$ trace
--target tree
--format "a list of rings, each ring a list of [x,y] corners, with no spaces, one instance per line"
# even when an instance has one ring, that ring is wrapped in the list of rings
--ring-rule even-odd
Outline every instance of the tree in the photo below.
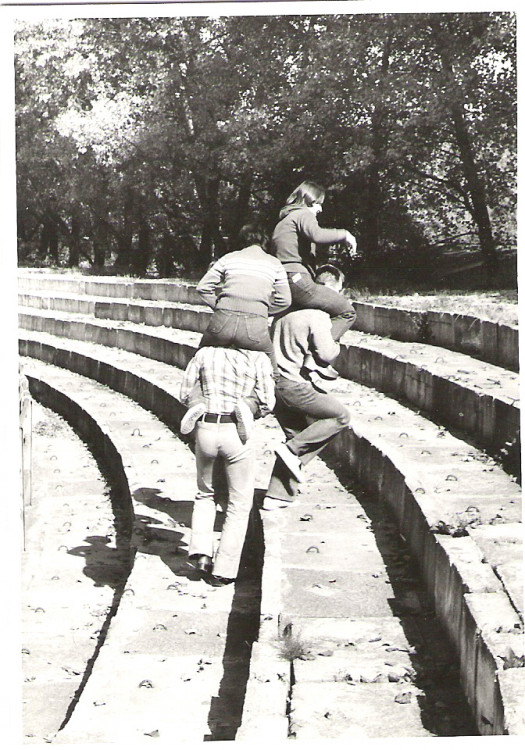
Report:
[[[514,241],[516,123],[515,102],[515,20],[511,13],[471,14],[386,14],[97,19],[21,24],[17,34],[17,112],[20,257],[40,239],[42,252],[72,264],[88,254],[93,263],[111,262],[140,274],[150,271],[201,273],[213,259],[230,248],[241,225],[256,211],[272,229],[285,196],[304,178],[316,179],[330,189],[322,221],[329,226],[345,226],[356,233],[366,262],[401,267],[404,259],[420,258],[449,237],[476,237],[487,261],[494,262],[496,247]]]

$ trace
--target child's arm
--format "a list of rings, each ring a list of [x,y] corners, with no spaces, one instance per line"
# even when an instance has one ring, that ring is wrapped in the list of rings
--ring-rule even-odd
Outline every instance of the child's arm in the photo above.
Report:
[[[355,238],[351,233],[343,229],[332,229],[320,227],[314,215],[308,211],[301,211],[297,221],[298,228],[309,241],[318,244],[330,244],[338,242],[343,242],[349,246],[351,250],[351,254],[355,253],[357,246]]]

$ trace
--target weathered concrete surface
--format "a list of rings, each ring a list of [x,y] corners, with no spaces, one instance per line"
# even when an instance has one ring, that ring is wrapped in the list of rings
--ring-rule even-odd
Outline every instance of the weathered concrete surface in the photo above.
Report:
[[[25,363],[31,378],[51,378],[55,385],[68,390],[68,397],[82,401],[85,413],[97,418],[99,426],[108,431],[127,463],[125,469],[135,509],[131,546],[136,548],[133,569],[87,683],[68,723],[58,734],[55,719],[53,741],[58,743],[132,741],[157,736],[163,738],[202,741],[205,737],[228,738],[240,722],[243,705],[228,698],[228,692],[242,680],[247,668],[246,646],[237,644],[232,650],[229,620],[233,611],[243,606],[242,599],[233,606],[234,588],[212,589],[200,580],[196,580],[185,563],[192,501],[195,489],[194,471],[187,471],[194,461],[188,448],[154,418],[135,404],[103,387],[49,366]],[[78,614],[62,591],[54,608],[46,591],[46,607],[53,622],[60,616],[57,606],[75,620]],[[43,698],[41,685],[37,695],[33,696],[32,712]],[[82,676],[85,666],[80,654],[75,671]],[[74,419],[79,410],[70,408],[67,416]],[[217,714],[214,701],[223,706]]]
[[[482,359],[516,371],[519,369],[518,330],[516,326],[500,324],[468,316],[430,310],[422,312],[364,302],[354,302],[357,313],[356,330],[403,341],[427,343],[477,356]],[[19,286],[22,291],[31,290],[51,293],[70,292],[74,294],[188,303],[198,305],[203,303],[195,290],[195,285],[176,281],[151,280],[143,281],[103,277],[75,278],[53,274],[35,274],[21,270],[19,274]]]
[[[430,428],[424,424],[424,420],[421,420],[422,424],[419,425],[420,429],[426,434],[426,441],[422,441],[428,446],[432,433],[437,437],[442,448],[448,443],[450,452],[451,462],[454,462],[454,454],[459,453],[458,448],[461,449],[461,443],[455,439],[443,434],[443,431],[439,431],[435,428]],[[484,488],[489,491],[485,494],[490,498],[490,487],[487,488],[487,483],[497,482],[492,486],[496,487],[499,485],[504,486],[507,481],[507,489],[511,494],[511,499],[516,500],[516,493],[511,482],[505,479],[503,473],[499,471],[495,466],[483,466],[482,470],[485,474],[485,469],[490,469],[487,474],[487,478],[484,482]],[[403,485],[403,474],[401,473],[391,475],[383,469],[381,472],[375,472],[375,478],[382,478],[381,482],[387,497],[392,496],[399,497],[399,492],[396,483],[392,484],[392,479],[396,479],[396,482],[399,482],[399,490]],[[468,477],[469,480],[462,493],[465,498],[465,502],[467,503],[466,508],[470,507],[473,503],[468,501],[469,495],[469,489],[472,489],[471,477]],[[133,388],[136,397],[146,398],[146,392],[144,387],[140,388],[138,386]],[[361,456],[358,469],[362,473],[367,465],[366,452],[365,457]],[[355,405],[358,401],[362,407],[365,402],[364,391],[361,391],[360,398],[349,402],[354,403],[354,411],[357,407]],[[403,411],[403,420],[406,427],[407,423],[406,419],[416,419],[412,413],[406,410],[406,418]],[[405,533],[409,536],[414,536],[414,534],[410,534],[410,517],[407,516],[408,527],[403,527]],[[483,499],[479,494],[475,487],[475,500],[478,506]],[[425,567],[429,574],[433,568],[431,557]],[[353,451],[348,446],[344,447],[345,455],[352,456]],[[452,463],[446,467],[446,474],[442,475],[445,481],[451,469]],[[424,482],[424,479],[416,477],[416,486],[414,491],[417,491],[420,482]],[[393,414],[394,420],[398,417],[400,408],[399,405],[396,405],[396,412]],[[417,539],[426,538],[421,536],[421,528],[417,533]],[[408,462],[406,468],[409,474],[412,470],[411,466]],[[377,410],[377,396],[373,404],[373,408]],[[398,458],[398,465],[403,457],[403,453],[401,452]],[[417,429],[412,428],[410,431],[417,435]],[[434,525],[437,520],[435,514],[432,519]],[[431,486],[429,494],[431,495],[435,488]],[[454,482],[454,488],[459,487],[458,483]],[[161,406],[164,410],[168,409],[168,406]],[[141,368],[142,373],[146,371],[144,368]],[[370,478],[363,476],[365,481]],[[125,354],[119,353],[120,358]],[[504,494],[502,494],[501,499],[504,500]],[[434,509],[438,506],[434,502]],[[160,374],[157,370],[157,379]],[[128,366],[127,373],[131,369]],[[374,439],[377,440],[377,436],[374,435]],[[400,518],[402,522],[403,513]],[[384,448],[388,450],[388,445]],[[404,502],[405,507],[409,507]],[[458,477],[460,473],[458,469]],[[425,487],[423,483],[422,488]],[[432,474],[430,478],[432,479]]]
[[[357,314],[356,330],[385,337],[389,337],[403,341],[430,344],[475,356],[481,359],[515,371],[519,371],[519,336],[517,326],[501,324],[467,315],[461,315],[434,310],[416,311],[370,303],[354,302]]]
[[[494,452],[512,453],[514,465],[519,455],[520,410],[519,405],[519,381],[517,375],[497,366],[476,362],[467,356],[432,347],[374,338],[351,331],[345,335],[343,349],[337,361],[337,368],[342,376],[387,393],[392,393],[427,412],[446,426],[459,429],[475,437],[479,443]],[[203,308],[164,307],[145,302],[140,308],[128,303],[113,302],[102,303],[102,317],[111,317],[122,326],[117,328],[108,321],[96,322],[78,313],[63,317],[44,312],[35,313],[23,307],[20,312],[20,325],[27,330],[43,331],[64,337],[121,348],[181,367],[191,354],[186,343],[199,341],[198,333],[205,330],[210,312]],[[144,327],[156,326],[159,333],[151,334]],[[182,330],[173,334],[172,325]]]
[[[113,513],[106,486],[90,453],[64,421],[33,402],[32,501],[26,508],[26,542],[22,560],[22,599],[21,632],[23,686],[22,693],[22,714],[24,741],[28,743],[44,742],[52,737],[58,728],[82,679],[86,664],[95,650],[98,630],[102,627],[112,603],[114,584],[125,560],[117,547]]]
[[[343,338],[344,347],[335,365],[342,376],[387,393],[392,393],[426,412],[444,425],[457,428],[477,438],[479,442],[494,451],[507,450],[515,443],[519,444],[520,418],[519,402],[520,396],[518,375],[503,368],[477,362],[469,357],[432,346],[415,345],[363,335],[351,330]]]
[[[510,669],[499,673],[498,680],[503,699],[503,704],[505,707],[505,714],[503,719],[505,726],[505,730],[508,735],[525,735],[525,720],[523,708],[525,704],[525,669]]]
[[[65,275],[38,273],[33,273],[20,269],[18,280],[20,291],[40,291],[52,294],[63,292],[73,294],[103,297],[130,298],[149,300],[163,300],[171,302],[186,302],[200,305],[201,301],[195,290],[195,284],[189,284],[159,280],[139,280],[131,279],[89,276],[74,277]]]
[[[133,568],[89,678],[66,726],[57,734],[56,718],[53,736],[54,743],[101,742],[133,742],[155,736],[167,740],[201,741],[205,739],[232,739],[242,716],[242,695],[239,691],[247,674],[250,645],[241,631],[232,630],[232,616],[238,627],[247,597],[254,599],[243,584],[215,590],[196,578],[186,562],[191,507],[195,489],[194,460],[188,447],[152,416],[132,402],[102,386],[48,365],[23,361],[33,387],[47,379],[68,395],[56,401],[73,422],[81,414],[86,415],[80,429],[94,439],[97,431],[103,430],[121,455],[134,508],[133,534],[128,543],[135,551]],[[74,618],[68,597],[60,590],[57,602]],[[47,606],[55,622],[59,613],[51,608],[49,591],[45,591]],[[32,711],[42,699],[42,686],[32,698]],[[75,670],[81,676],[86,665],[80,661]],[[92,574],[100,576],[102,572],[91,567]],[[106,450],[105,441],[98,440],[99,446]]]
[[[447,466],[445,459],[442,465],[443,473],[426,471],[422,473],[413,471],[408,460],[403,461],[403,457],[410,448],[407,444],[408,435],[418,434],[423,443],[437,439],[436,446],[445,438],[448,445],[450,436],[436,427],[433,432],[409,418],[410,411],[401,409],[401,413],[395,413],[390,400],[373,393],[376,408],[383,401],[383,406],[391,408],[394,413],[386,422],[393,425],[392,429],[382,424],[379,439],[375,439],[379,415],[384,422],[384,413],[362,411],[363,402],[370,400],[370,392],[351,385],[351,391],[345,390],[345,400],[350,395],[348,402],[362,417],[358,432],[367,438],[351,437],[351,433],[341,439],[343,452],[339,455],[347,456],[356,468],[358,463],[362,479],[371,483],[391,501],[401,523],[403,533],[407,534],[423,563],[424,569],[429,576],[436,559],[436,551],[440,545],[431,546],[430,541],[441,542],[433,534],[432,527],[441,520],[439,510],[445,511],[447,495],[457,498],[459,489],[466,505],[455,504],[454,514],[463,516],[460,520],[468,529],[480,519],[469,519],[468,514],[474,497],[480,513],[484,512],[483,501],[487,499],[489,514],[494,507],[492,495],[496,492],[501,503],[497,506],[503,513],[515,503],[519,503],[519,493],[506,484],[490,462],[483,470],[486,481],[473,488],[470,481],[475,474],[458,470],[456,475],[455,454],[462,441],[457,441],[456,450],[449,446],[451,463]],[[136,397],[141,389],[140,378],[125,378],[120,384]],[[75,361],[75,366],[80,366],[83,356],[77,350],[70,355],[56,354],[63,363]],[[280,596],[273,593],[269,596],[262,595],[270,610],[281,605]],[[93,372],[100,376],[109,374],[108,365],[91,365]],[[398,434],[400,441],[397,448],[391,444],[392,430],[398,428],[399,423],[402,429]],[[450,597],[452,591],[446,582],[438,593],[444,600]],[[152,395],[145,397],[153,401],[163,400],[163,395],[153,388]],[[495,720],[500,727],[505,720],[496,718],[501,707],[501,701],[494,708]],[[476,463],[481,457],[481,452],[473,451],[470,457]],[[273,633],[275,621],[271,614],[272,619],[263,623],[262,631],[269,623]],[[464,612],[465,602],[460,598],[460,611]],[[395,468],[386,460],[387,456],[394,459]],[[276,555],[273,564],[274,570],[279,568]],[[475,687],[479,692],[483,691],[484,683]],[[169,398],[161,408],[169,409]],[[40,345],[40,350],[46,357],[45,346]],[[276,550],[278,545],[273,542],[269,546]],[[440,457],[444,459],[444,452],[440,450]],[[418,513],[414,513],[414,509],[419,507]],[[451,533],[456,532],[452,524]],[[462,483],[456,485],[459,477]],[[430,509],[430,517],[425,516]],[[452,539],[449,535],[442,539]],[[496,587],[500,580],[496,577]],[[462,614],[457,620],[461,623]],[[427,450],[428,444],[421,451]],[[487,569],[488,565],[481,563]]]

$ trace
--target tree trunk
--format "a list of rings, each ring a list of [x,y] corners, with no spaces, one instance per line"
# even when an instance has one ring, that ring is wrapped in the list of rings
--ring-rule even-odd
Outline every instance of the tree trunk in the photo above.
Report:
[[[93,252],[94,266],[97,268],[103,268],[105,264],[107,253],[108,236],[107,235],[107,228],[104,222],[100,221],[99,220],[95,228],[93,244]]]
[[[73,209],[71,220],[71,226],[69,240],[69,246],[68,267],[76,267],[79,265],[80,255],[80,221],[78,215],[77,210]]]
[[[158,275],[162,278],[168,278],[174,276],[174,258],[176,249],[174,239],[168,229],[162,233],[159,250],[156,255],[156,262]]]
[[[474,157],[474,152],[470,135],[464,115],[462,94],[455,80],[452,62],[448,51],[449,43],[445,32],[439,22],[434,21],[432,28],[443,70],[448,85],[447,90],[450,97],[450,112],[472,207],[472,216],[477,229],[481,252],[484,257],[488,272],[493,273],[497,268],[498,262],[492,229],[486,201],[484,185]]]
[[[38,249],[37,253],[39,259],[44,260],[47,254],[49,246],[49,234],[50,236],[49,221],[46,215],[42,221],[42,225],[40,233]]]
[[[371,145],[373,157],[366,173],[366,188],[363,225],[363,248],[365,256],[372,261],[379,251],[380,235],[379,231],[382,203],[380,171],[387,135],[385,131],[384,118],[385,109],[382,103],[381,91],[384,87],[384,82],[389,71],[392,40],[392,33],[389,32],[384,44],[380,68],[379,94],[372,117],[371,126]]]
[[[244,176],[241,180],[237,198],[236,207],[233,225],[231,229],[230,250],[232,249],[232,241],[234,244],[242,226],[246,223],[249,212],[249,203],[251,195],[251,190],[252,180],[251,176]]]
[[[135,275],[142,277],[146,275],[151,255],[151,230],[146,218],[141,218],[138,237],[138,245],[132,255],[132,270]]]
[[[218,194],[221,180],[218,176],[213,178],[200,176],[194,176],[195,183],[203,214],[202,230],[200,248],[200,256],[197,263],[199,270],[206,270],[211,262],[225,253],[228,249],[220,228],[220,213],[218,201]]]
[[[364,214],[362,224],[363,229],[362,238],[363,249],[365,257],[371,260],[376,257],[379,249],[379,217],[382,203],[381,199],[379,173],[377,162],[374,156],[374,160],[367,169],[366,180],[366,195],[364,209]]]
[[[115,266],[122,269],[129,268],[131,262],[132,252],[133,230],[133,221],[132,216],[134,199],[132,191],[128,188],[124,205],[123,218],[123,223],[122,228],[118,234],[118,238],[117,253],[115,261]]]
[[[55,266],[59,266],[58,230],[57,223],[50,219],[49,226],[49,254]]]
[[[201,273],[206,271],[213,260],[213,244],[211,227],[209,221],[204,220],[202,228],[201,237],[199,248],[199,253],[195,263],[195,269]]]
[[[453,103],[451,111],[454,127],[472,205],[472,214],[477,230],[481,251],[485,259],[488,272],[494,272],[497,268],[498,262],[495,243],[492,231],[491,223],[486,202],[484,186],[475,161],[470,137],[460,104]]]

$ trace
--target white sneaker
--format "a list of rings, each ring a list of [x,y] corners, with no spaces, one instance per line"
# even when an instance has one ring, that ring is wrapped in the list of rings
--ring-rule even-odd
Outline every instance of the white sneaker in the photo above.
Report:
[[[200,402],[189,408],[181,420],[180,429],[181,434],[188,434],[192,432],[198,419],[206,412],[206,405],[202,402]]]
[[[246,402],[242,401],[239,401],[234,408],[234,412],[236,419],[237,430],[242,443],[246,443],[251,433],[253,427],[254,417]]]
[[[304,481],[304,475],[302,469],[302,464],[299,458],[294,454],[290,450],[284,443],[275,447],[275,453],[281,458],[296,480],[300,483]]]
[[[262,506],[262,510],[269,511],[278,509],[287,508],[297,504],[298,500],[296,499],[289,501],[282,499],[275,498],[268,496],[264,498]]]

